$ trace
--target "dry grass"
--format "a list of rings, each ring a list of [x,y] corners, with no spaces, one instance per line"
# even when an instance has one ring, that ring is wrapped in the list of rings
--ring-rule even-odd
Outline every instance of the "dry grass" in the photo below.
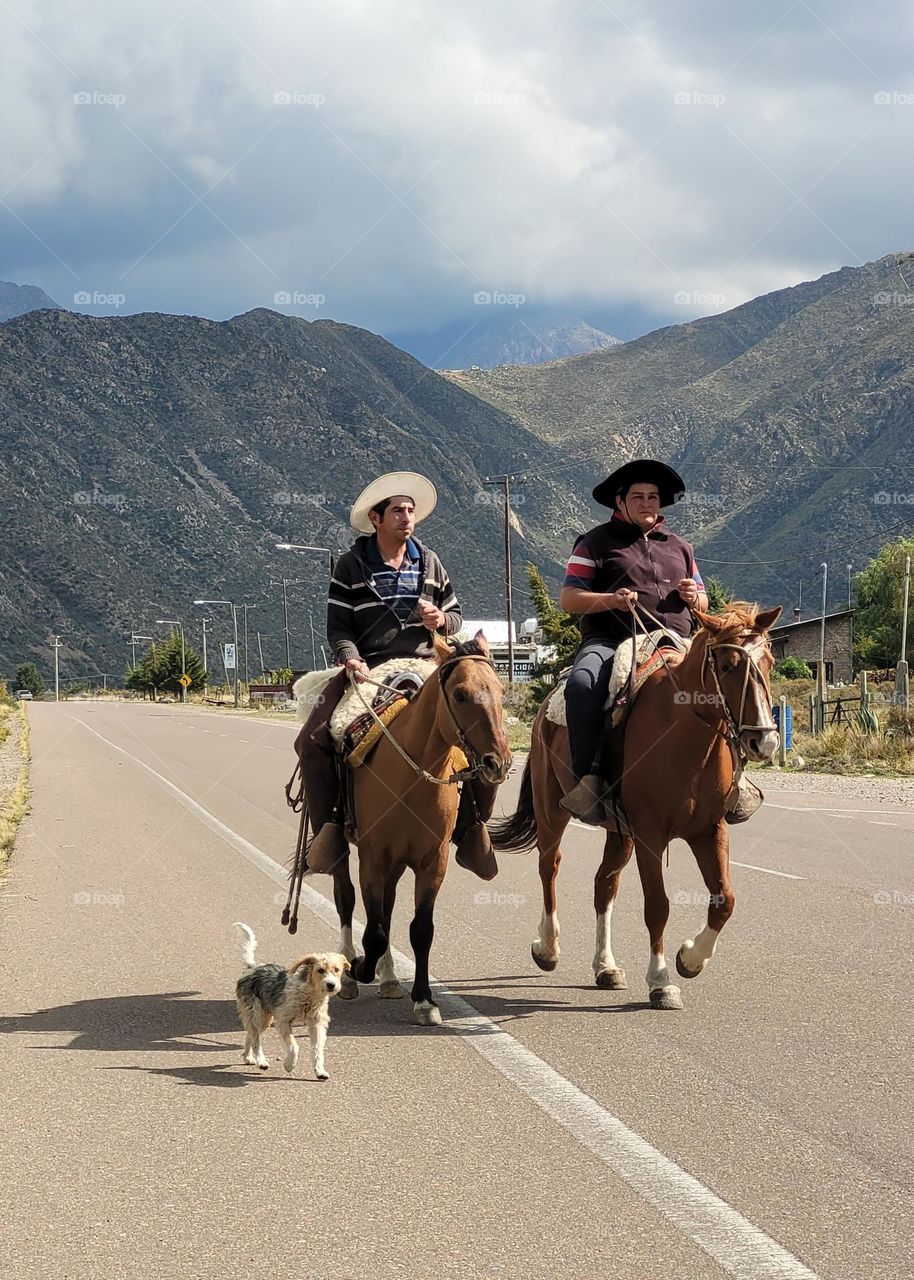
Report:
[[[23,762],[12,790],[6,797],[0,797],[0,875],[4,869],[9,858],[20,822],[29,810],[29,765],[30,757],[29,726],[24,703],[16,707],[0,706],[0,722],[6,731],[4,738],[17,727],[15,723],[18,717],[19,743]]]

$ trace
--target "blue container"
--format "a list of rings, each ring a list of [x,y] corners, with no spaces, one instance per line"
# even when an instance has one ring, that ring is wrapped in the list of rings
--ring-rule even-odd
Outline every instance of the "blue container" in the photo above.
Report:
[[[775,704],[772,708],[775,726],[786,740],[786,750],[792,749],[792,708],[790,704],[786,705],[785,725],[782,729],[780,722],[780,704]]]

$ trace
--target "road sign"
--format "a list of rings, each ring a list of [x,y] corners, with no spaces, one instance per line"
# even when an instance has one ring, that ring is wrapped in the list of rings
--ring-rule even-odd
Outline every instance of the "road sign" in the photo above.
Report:
[[[227,643],[223,645],[224,664],[227,669],[236,669],[236,647],[234,643]]]
[[[192,678],[186,674],[184,674],[179,678],[179,682],[182,686],[186,688],[190,686],[192,682]]]

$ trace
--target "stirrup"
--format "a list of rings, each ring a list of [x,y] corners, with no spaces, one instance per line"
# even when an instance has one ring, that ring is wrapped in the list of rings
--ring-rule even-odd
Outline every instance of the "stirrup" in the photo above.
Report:
[[[345,837],[342,825],[335,822],[325,822],[308,847],[306,853],[308,871],[315,873],[333,874],[338,865],[349,857],[349,845]]]
[[[559,805],[582,821],[591,825],[601,825],[606,819],[605,802],[609,793],[609,789],[604,779],[598,775],[590,773],[584,776],[571,791],[560,799]]]
[[[762,791],[743,774],[740,778],[734,795],[729,800],[730,806],[724,816],[727,823],[733,825],[744,822],[753,816],[762,805],[764,798]]]

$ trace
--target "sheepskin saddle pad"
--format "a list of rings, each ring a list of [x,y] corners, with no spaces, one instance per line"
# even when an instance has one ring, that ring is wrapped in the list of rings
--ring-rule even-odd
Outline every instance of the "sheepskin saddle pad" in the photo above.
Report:
[[[331,716],[329,728],[332,739],[352,768],[362,764],[383,732],[375,716],[385,725],[390,724],[438,667],[436,659],[394,658],[378,665],[371,672],[371,678],[389,687],[380,690],[373,684],[361,682],[347,688]],[[319,702],[328,683],[339,672],[338,668],[307,673],[296,682],[293,691],[297,701],[299,719],[305,723]]]
[[[618,725],[650,674],[660,667],[670,655],[661,653],[661,649],[671,649],[676,653],[675,644],[664,631],[655,630],[637,637],[638,655],[634,660],[634,641],[629,639],[621,643],[615,654],[608,692],[604,710],[612,710],[613,725]],[[556,725],[567,726],[565,695],[567,671],[562,673],[558,684],[550,695],[546,713],[547,718]],[[628,684],[633,662],[636,661],[634,684],[629,698]],[[686,649],[692,644],[688,638],[681,641]]]

